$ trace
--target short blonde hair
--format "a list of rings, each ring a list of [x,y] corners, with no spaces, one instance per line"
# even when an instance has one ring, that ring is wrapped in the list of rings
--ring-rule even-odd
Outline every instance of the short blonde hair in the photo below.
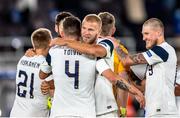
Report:
[[[49,47],[49,43],[52,38],[52,35],[50,30],[46,28],[40,28],[36,30],[32,33],[31,38],[31,40],[32,44],[35,49],[41,49],[39,48],[44,49],[48,47]]]
[[[89,14],[85,16],[82,22],[83,24],[84,21],[91,22],[96,22],[100,25],[99,26],[101,30],[102,24],[101,18],[97,15],[95,14]]]
[[[148,20],[144,22],[143,26],[147,26],[148,25],[155,29],[160,29],[164,34],[164,26],[161,20],[157,18],[152,18],[148,19]]]

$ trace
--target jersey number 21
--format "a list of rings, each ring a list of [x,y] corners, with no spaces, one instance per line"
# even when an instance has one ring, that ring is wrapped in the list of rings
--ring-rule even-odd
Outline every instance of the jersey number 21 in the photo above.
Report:
[[[24,81],[23,82],[19,82],[18,85],[17,95],[21,97],[26,97],[27,91],[28,90],[22,90],[24,91],[20,92],[20,86],[27,87],[27,80],[29,79],[27,73],[25,71],[21,70],[19,70],[18,77],[20,78],[24,78]],[[30,80],[31,78],[30,85],[30,91],[29,92],[31,100],[33,98],[34,98],[33,92],[34,88],[33,89],[34,77],[34,73],[31,73]]]

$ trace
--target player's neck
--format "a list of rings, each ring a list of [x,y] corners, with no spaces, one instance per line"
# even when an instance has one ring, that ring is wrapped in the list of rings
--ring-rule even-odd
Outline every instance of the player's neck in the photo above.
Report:
[[[36,55],[40,55],[45,56],[48,54],[48,49],[35,49]]]
[[[67,40],[74,40],[79,41],[80,39],[79,38],[81,37],[75,36],[68,36],[64,38]]]
[[[163,43],[164,41],[165,43],[164,37],[160,37],[157,43],[159,45]]]

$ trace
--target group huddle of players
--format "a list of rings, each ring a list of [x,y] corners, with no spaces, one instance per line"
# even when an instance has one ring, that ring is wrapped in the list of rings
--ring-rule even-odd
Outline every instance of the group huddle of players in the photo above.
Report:
[[[102,12],[97,15],[95,14],[89,14],[85,16],[82,22],[75,16],[68,12],[62,12],[57,14],[55,20],[55,30],[58,34],[58,37],[52,39],[51,31],[45,28],[40,28],[34,31],[31,36],[31,40],[33,48],[28,50],[24,56],[19,61],[17,65],[16,84],[16,96],[13,107],[10,114],[11,117],[115,117],[126,116],[126,105],[129,91],[133,95],[139,103],[141,108],[145,108],[145,116],[149,117],[168,116],[178,117],[178,112],[175,99],[174,87],[177,71],[177,58],[174,48],[167,43],[164,38],[164,27],[162,22],[156,18],[150,18],[143,24],[142,29],[143,40],[146,42],[147,51],[145,52],[130,55],[125,47],[116,39],[113,36],[116,30],[115,25],[115,18],[110,12]],[[144,76],[142,82],[138,85],[132,80],[139,80],[132,74],[131,65],[146,64],[146,73],[142,73]],[[47,99],[52,96],[52,105],[50,109],[47,106]],[[176,95],[180,94],[180,91],[176,91]],[[176,88],[180,87],[178,82]]]

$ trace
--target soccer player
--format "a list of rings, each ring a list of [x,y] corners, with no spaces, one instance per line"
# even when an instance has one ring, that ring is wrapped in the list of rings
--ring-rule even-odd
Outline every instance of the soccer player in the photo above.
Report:
[[[45,95],[49,94],[51,96],[48,98],[47,105],[50,110],[51,106],[54,93],[54,88],[53,90],[54,86],[54,81],[52,76],[51,76],[47,78],[50,78],[48,79],[47,79],[41,83],[41,91],[43,95]],[[62,29],[61,24],[65,18],[71,16],[75,16],[69,12],[64,11],[59,13],[58,13],[55,18],[55,30],[58,35],[58,37],[62,37],[60,33]],[[35,51],[33,49],[29,49],[27,50],[25,55],[30,57],[30,56],[32,57],[36,55]],[[47,80],[49,81],[46,81]]]
[[[177,59],[175,51],[173,47],[168,44],[165,40],[164,35],[164,26],[162,22],[159,19],[155,18],[150,18],[149,20],[145,21],[145,22],[142,27],[143,40],[146,42],[146,48],[148,49],[146,52],[140,53],[133,55],[127,55],[117,48],[117,50],[119,54],[119,58],[123,63],[126,66],[134,65],[139,64],[148,64],[147,70],[146,73],[145,96],[146,104],[145,109],[146,113],[145,116],[149,117],[170,116],[168,117],[176,116],[177,114],[177,109],[175,101],[174,88],[175,75],[176,71]]]
[[[59,27],[62,22],[60,22],[64,20],[63,19],[70,16],[75,16],[69,12],[64,11],[59,13],[58,13],[55,18],[55,30],[58,35],[58,37],[61,37],[60,33],[62,29]]]
[[[87,56],[80,53],[72,49],[65,46],[54,46],[49,50],[50,58],[51,61],[47,61],[50,65],[51,66],[46,65],[45,67],[43,64],[41,69],[40,76],[43,80],[44,78],[44,74],[46,74],[50,73],[49,68],[52,68],[52,70],[55,86],[55,90],[54,97],[51,110],[51,117],[89,117],[87,116],[96,117],[95,108],[94,88],[95,74],[96,70],[95,69],[96,62],[94,58],[92,58],[92,59]],[[60,34],[64,39],[62,40],[79,40],[80,36],[81,26],[80,20],[78,18],[74,17],[66,17],[61,24],[62,30]]]
[[[84,53],[90,55],[94,57],[101,57],[110,58],[112,54],[113,48],[113,42],[108,39],[100,38],[97,40],[96,40],[100,33],[101,29],[101,20],[97,15],[93,14],[88,14],[90,15],[85,16],[85,18],[83,19],[81,31],[82,38],[84,43],[76,41],[72,41],[55,39],[51,42],[51,45],[57,44],[60,45],[64,45],[75,49],[82,53]],[[120,88],[127,90],[138,96],[140,102],[143,104],[143,100],[144,100],[142,93],[135,88],[135,87],[131,85],[125,80],[121,78],[116,76],[109,67],[109,66],[98,64],[101,65],[96,67],[100,67],[98,70],[102,71],[100,73],[104,72],[103,75],[104,76],[108,78],[113,84],[117,84]],[[107,73],[103,71],[107,69]],[[110,92],[112,96],[114,95],[112,94],[114,93]],[[101,68],[101,66],[105,67],[103,68]],[[116,107],[118,106],[115,103]],[[117,78],[119,79],[121,80],[117,80]],[[109,109],[111,107],[110,105]],[[111,89],[112,91],[112,88]],[[117,112],[116,113],[117,115]]]
[[[61,24],[65,18],[71,16],[75,16],[69,12],[64,11],[59,13],[58,13],[55,18],[55,30],[58,35],[58,37],[62,37],[60,33],[62,30]],[[43,81],[41,85],[41,91],[44,95],[48,94],[52,95],[50,96],[53,97],[54,91],[51,89],[49,88],[51,88],[49,84],[50,83],[52,85],[51,83],[52,83],[53,80],[51,80],[51,82],[46,82],[48,81]],[[33,53],[32,50],[28,53]],[[34,56],[34,54],[31,55]],[[51,107],[50,105],[49,107]]]
[[[112,89],[112,84],[105,78],[102,76],[98,76],[96,80],[95,89],[96,107],[97,117],[114,117],[112,116],[117,117],[118,115],[116,114],[122,115],[120,116],[125,116],[126,112],[126,108],[125,110],[127,100],[127,91],[120,89],[116,86],[114,85]],[[115,26],[115,19],[113,15],[111,13],[107,12],[102,12],[97,15],[101,18],[102,23],[101,34],[100,32],[100,37],[110,37],[114,34],[116,29]],[[118,59],[117,54],[114,49],[112,56],[111,54],[111,58],[112,64],[109,64],[116,74],[118,74],[120,77],[128,79],[128,76],[126,70]],[[121,43],[120,45],[121,49],[127,53],[127,51]],[[117,112],[119,108],[119,112],[117,113]],[[113,89],[114,91],[114,96],[113,93]],[[110,115],[110,114],[114,114],[115,115]],[[125,111],[123,112],[124,109]],[[115,41],[114,42],[115,44]],[[119,43],[118,44],[119,46]]]
[[[10,115],[12,117],[48,117],[49,115],[49,110],[47,109],[47,105],[46,101],[48,96],[41,93],[40,86],[42,80],[40,80],[39,75],[40,64],[46,61],[45,55],[46,56],[47,55],[49,47],[50,40],[52,39],[51,32],[47,29],[43,28],[39,28],[33,32],[31,36],[31,40],[33,47],[34,50],[36,54],[34,57],[30,57],[24,56],[20,59],[17,66],[16,83],[16,95],[13,107],[12,108]]]

